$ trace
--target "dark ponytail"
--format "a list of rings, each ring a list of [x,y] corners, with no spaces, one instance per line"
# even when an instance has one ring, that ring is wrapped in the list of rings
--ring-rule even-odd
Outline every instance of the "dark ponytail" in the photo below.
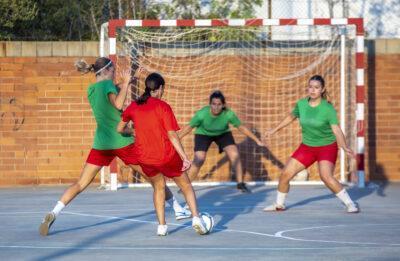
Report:
[[[163,85],[164,87],[165,83],[164,79],[160,74],[156,73],[150,73],[152,74],[148,75],[145,81],[145,91],[136,101],[137,104],[140,105],[145,104],[147,101],[151,96],[151,92],[160,89]]]

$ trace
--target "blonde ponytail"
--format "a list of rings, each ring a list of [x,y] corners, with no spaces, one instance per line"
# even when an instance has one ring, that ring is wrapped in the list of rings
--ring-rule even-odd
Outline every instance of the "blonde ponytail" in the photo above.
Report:
[[[81,59],[81,60],[76,61],[74,65],[76,67],[77,71],[81,72],[83,74],[89,73],[90,72],[94,72],[94,64],[89,65],[85,60]]]

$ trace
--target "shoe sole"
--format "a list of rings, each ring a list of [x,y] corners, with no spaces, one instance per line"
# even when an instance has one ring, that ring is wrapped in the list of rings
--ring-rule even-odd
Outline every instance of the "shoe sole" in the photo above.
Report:
[[[285,208],[277,208],[273,209],[263,209],[264,212],[282,212],[286,210]]]
[[[360,210],[356,210],[358,211],[347,211],[348,214],[355,214],[360,213]]]
[[[39,231],[40,235],[45,236],[49,235],[48,234],[49,229],[52,222],[54,222],[55,219],[53,215],[49,214],[48,213],[45,217],[44,223],[43,221],[41,225],[40,224]]]
[[[177,221],[178,220],[187,219],[193,217],[191,215],[189,216],[177,216],[175,217]]]
[[[197,233],[200,235],[204,235],[205,233],[204,234],[200,226],[198,225],[194,225],[192,226],[193,228],[196,232]]]

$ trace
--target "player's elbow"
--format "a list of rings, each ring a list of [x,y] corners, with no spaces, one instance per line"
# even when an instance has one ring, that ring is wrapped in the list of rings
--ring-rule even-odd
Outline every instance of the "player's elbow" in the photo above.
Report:
[[[123,104],[119,104],[115,103],[114,106],[117,110],[122,110],[123,106]]]

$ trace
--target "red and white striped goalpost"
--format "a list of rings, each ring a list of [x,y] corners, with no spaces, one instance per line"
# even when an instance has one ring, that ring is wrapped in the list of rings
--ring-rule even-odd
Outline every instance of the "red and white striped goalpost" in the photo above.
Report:
[[[108,27],[109,57],[115,64],[116,60],[116,34],[118,28],[127,27],[219,27],[252,26],[287,26],[310,25],[353,25],[356,29],[356,51],[355,55],[356,83],[356,109],[357,135],[357,182],[359,187],[365,187],[365,181],[364,158],[365,146],[364,110],[365,100],[364,71],[364,33],[363,18],[316,18],[312,19],[202,19],[180,20],[111,20],[107,23],[103,24],[102,29],[100,43],[100,55],[104,56],[105,52],[104,47],[104,27]],[[111,173],[115,173],[117,169],[115,159],[111,165]],[[345,184],[344,175],[341,175],[342,182]],[[342,79],[342,84],[344,84],[344,75]],[[269,182],[270,184],[275,182]]]

